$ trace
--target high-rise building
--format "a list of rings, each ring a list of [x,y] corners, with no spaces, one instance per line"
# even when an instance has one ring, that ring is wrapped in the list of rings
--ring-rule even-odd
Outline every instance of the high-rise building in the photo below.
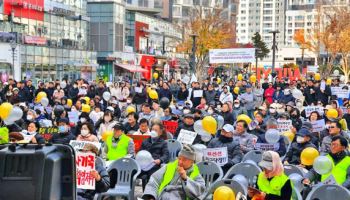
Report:
[[[2,52],[15,51],[11,56],[15,59],[8,58],[0,59],[0,73],[5,76],[10,73],[18,80],[25,77],[36,80],[51,80],[65,78],[76,79],[81,77],[90,80],[94,79],[97,65],[96,62],[96,52],[92,51],[92,46],[89,46],[89,36],[87,32],[90,20],[86,14],[86,0],[67,1],[59,0],[5,0],[0,2],[0,39],[1,47],[5,48],[0,50]],[[13,63],[16,66],[12,67]]]

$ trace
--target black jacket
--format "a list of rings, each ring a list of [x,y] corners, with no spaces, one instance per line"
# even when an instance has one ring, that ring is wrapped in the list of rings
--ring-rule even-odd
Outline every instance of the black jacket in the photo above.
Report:
[[[141,150],[146,150],[150,152],[154,160],[159,159],[161,160],[161,163],[167,163],[169,160],[169,153],[167,143],[164,139],[160,138],[147,138],[147,139],[143,141],[141,146]]]
[[[301,164],[300,157],[301,153],[304,149],[308,147],[312,147],[316,149],[317,149],[315,145],[310,141],[311,142],[301,143],[293,142],[290,149],[289,150],[286,155],[286,158],[285,158],[288,162],[288,163],[292,164],[297,165]]]
[[[51,143],[58,144],[69,144],[70,140],[74,140],[77,138],[70,132],[66,133],[62,133],[54,134],[53,135],[49,142]]]

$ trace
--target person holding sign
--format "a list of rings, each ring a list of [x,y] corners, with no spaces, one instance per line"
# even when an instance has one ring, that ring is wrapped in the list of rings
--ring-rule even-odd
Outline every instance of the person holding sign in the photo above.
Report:
[[[332,171],[326,174],[321,175],[321,176],[317,174],[317,172],[313,169],[312,169],[306,174],[306,178],[303,181],[304,184],[309,184],[314,181],[319,180],[322,182],[324,181],[332,175],[334,178],[337,184],[342,186],[348,189],[350,189],[350,157],[346,154],[346,150],[348,147],[348,141],[343,137],[338,135],[332,138],[331,149],[329,154],[327,154],[327,157],[332,161],[333,165]]]
[[[265,151],[262,156],[262,161],[259,162],[259,166],[264,170],[259,173],[257,181],[256,188],[252,187],[248,187],[248,195],[250,198],[257,197],[261,197],[257,199],[272,200],[287,200],[291,199],[292,195],[292,185],[291,181],[288,177],[284,172],[283,165],[279,156],[277,152],[271,151]]]
[[[28,131],[24,134],[27,135],[33,136],[30,142],[30,143],[39,144],[45,144],[45,140],[41,135],[37,133],[38,127],[39,129],[39,124],[34,122],[30,122],[28,125],[27,130]]]
[[[285,160],[290,164],[298,165],[301,164],[300,157],[302,151],[306,148],[311,147],[317,149],[317,147],[313,144],[311,140],[312,138],[312,134],[309,130],[305,128],[301,128],[298,132],[296,136],[296,141],[292,143],[290,150],[287,152]]]
[[[196,164],[194,163],[196,154],[194,149],[189,145],[184,145],[182,150],[180,152],[177,160],[167,164],[157,171],[152,175],[149,182],[146,186],[142,199],[148,200],[165,199],[171,199],[175,200],[184,199],[200,199],[199,197],[205,193],[205,182],[203,178],[200,174],[199,170]]]
[[[208,145],[208,148],[214,148],[227,147],[227,151],[228,155],[227,162],[223,167],[222,165],[223,172],[225,173],[234,165],[240,162],[241,162],[243,155],[242,151],[241,151],[239,143],[237,141],[233,141],[233,136],[234,128],[233,126],[229,124],[225,124],[222,129],[221,132],[220,136],[211,140]]]
[[[95,179],[96,183],[95,184],[95,190],[91,190],[81,189],[77,188],[77,200],[92,200],[94,197],[96,193],[101,193],[105,192],[109,189],[110,185],[110,178],[102,162],[98,162],[97,158],[96,160],[95,158],[95,170],[90,171],[90,176],[91,176]],[[79,151],[86,153],[92,153],[96,156],[98,155],[98,151],[97,147],[92,144],[85,144],[84,148]]]
[[[116,160],[125,157],[125,156],[134,157],[135,151],[134,143],[132,139],[124,134],[122,124],[121,124],[117,122],[114,127],[114,133],[112,136],[108,136],[106,140],[105,152],[106,152],[108,161],[109,160]]]
[[[143,141],[140,150],[145,150],[151,153],[152,156],[154,160],[154,166],[150,169],[146,171],[142,170],[141,174],[138,176],[142,178],[142,183],[143,189],[144,189],[151,175],[161,167],[161,164],[167,163],[169,160],[169,152],[166,140],[167,139],[167,135],[164,126],[161,124],[153,124],[151,128],[152,131],[150,133],[151,137]]]

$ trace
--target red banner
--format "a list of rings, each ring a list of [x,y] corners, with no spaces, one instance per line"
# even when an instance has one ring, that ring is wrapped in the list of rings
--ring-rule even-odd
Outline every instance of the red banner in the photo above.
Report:
[[[13,11],[15,17],[32,19],[42,21],[44,20],[44,0],[4,0],[4,14],[5,14],[10,16],[12,11]]]
[[[34,44],[45,45],[47,41],[46,38],[37,36],[24,36],[24,43],[29,44]]]

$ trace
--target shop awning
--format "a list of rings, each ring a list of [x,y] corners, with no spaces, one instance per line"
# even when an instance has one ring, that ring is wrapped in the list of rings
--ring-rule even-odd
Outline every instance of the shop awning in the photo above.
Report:
[[[148,72],[148,70],[144,69],[141,67],[136,65],[124,64],[114,64],[117,66],[124,69],[129,71],[132,72]]]

